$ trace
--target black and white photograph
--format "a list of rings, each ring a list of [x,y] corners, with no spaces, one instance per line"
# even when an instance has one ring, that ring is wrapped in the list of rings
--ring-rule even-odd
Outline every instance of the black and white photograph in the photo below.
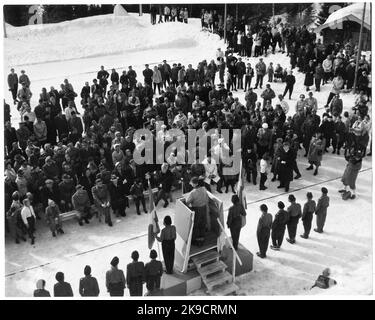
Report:
[[[257,297],[321,299],[352,297],[371,297],[373,293],[372,44],[372,2],[241,2],[105,3],[16,4],[6,0],[3,6],[3,164],[4,176],[2,264],[4,289],[0,294],[6,299],[124,299],[206,299],[252,299]]]

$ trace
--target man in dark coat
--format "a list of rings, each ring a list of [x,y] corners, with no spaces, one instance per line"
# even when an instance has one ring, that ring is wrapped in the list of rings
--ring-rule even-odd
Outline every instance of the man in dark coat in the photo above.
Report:
[[[88,225],[89,221],[89,217],[90,213],[91,205],[90,199],[88,193],[83,187],[83,186],[79,184],[75,187],[76,191],[73,195],[72,198],[72,203],[73,207],[77,212],[77,217],[79,225],[82,226],[83,224],[83,219]]]
[[[100,291],[99,289],[98,282],[96,278],[91,276],[91,267],[87,265],[86,265],[84,269],[84,273],[85,277],[81,278],[79,284],[79,292],[82,297],[93,297],[98,296]]]
[[[9,88],[9,91],[11,91],[13,99],[14,104],[18,103],[17,102],[18,84],[18,77],[13,68],[12,68],[7,80]]]
[[[104,66],[101,66],[101,70],[97,73],[97,79],[99,80],[99,84],[104,90],[104,92],[102,93],[106,94],[106,89],[108,84],[108,80],[107,80],[110,75],[109,74],[104,68]]]
[[[145,70],[143,70],[144,81],[145,85],[148,84],[150,86],[152,86],[152,81],[153,71],[150,69],[148,64],[145,64]]]
[[[47,179],[45,182],[45,187],[42,188],[40,192],[41,194],[41,199],[43,207],[43,211],[48,205],[48,199],[53,200],[56,204],[60,205],[60,194],[58,186],[52,179]]]
[[[279,164],[280,164],[278,173],[280,181],[280,185],[276,188],[285,188],[285,191],[288,192],[290,183],[293,179],[293,166],[294,156],[293,151],[290,147],[290,143],[288,142],[284,142],[283,147],[280,151],[279,159]]]
[[[289,238],[285,238],[289,243],[293,244],[296,242],[295,240],[298,222],[302,215],[302,211],[300,203],[296,203],[296,199],[293,194],[289,195],[288,199],[291,204],[287,209],[288,215],[287,229],[288,229]]]
[[[199,180],[196,176],[192,178],[190,183],[193,189],[187,196],[186,201],[186,205],[190,206],[195,213],[194,218],[194,223],[192,235],[192,244],[195,244],[199,246],[203,245],[205,238],[205,234],[207,222],[207,211],[208,195],[205,187],[199,184]]]
[[[329,197],[327,196],[328,192],[327,188],[323,187],[321,189],[322,195],[319,199],[316,208],[315,215],[316,213],[316,218],[317,228],[314,229],[314,231],[319,233],[323,233],[323,226],[324,228],[327,213],[327,209],[329,206]]]
[[[12,146],[14,142],[18,142],[17,138],[16,129],[12,127],[10,121],[5,122],[4,138],[7,149],[7,153],[8,153],[12,150]]]
[[[271,234],[272,241],[272,245],[269,247],[274,250],[279,250],[282,244],[284,236],[288,215],[287,211],[284,210],[285,206],[284,202],[279,201],[278,204],[279,211],[275,214],[274,220],[272,224],[272,236]]]
[[[266,258],[266,252],[267,252],[270,235],[272,223],[272,215],[268,212],[268,208],[265,204],[261,204],[260,209],[262,214],[260,218],[259,219],[257,229],[257,237],[259,248],[259,252],[257,252],[257,256],[261,258]]]
[[[243,62],[241,58],[239,58],[237,63],[236,64],[236,68],[238,80],[238,84],[237,88],[239,89],[243,89],[243,78],[246,71],[246,66],[244,62]]]
[[[154,290],[159,290],[160,288],[160,283],[161,277],[163,273],[163,267],[161,261],[157,260],[156,261],[157,256],[157,252],[155,250],[151,250],[150,255],[151,261],[145,264],[145,273],[146,287],[148,290],[147,295],[151,295],[152,294]]]
[[[303,239],[308,239],[311,228],[312,221],[314,212],[315,212],[316,208],[316,204],[314,200],[312,200],[313,196],[311,192],[308,192],[306,196],[307,196],[307,201],[304,205],[302,214],[302,218],[304,229],[304,234],[300,235]]]
[[[227,225],[230,230],[234,249],[237,250],[239,241],[240,233],[242,226],[242,216],[246,216],[246,212],[243,206],[240,202],[238,195],[234,195],[233,194],[232,199],[233,206],[230,207],[228,211]]]
[[[108,190],[110,194],[111,200],[111,206],[116,216],[120,215],[124,217],[127,214],[125,213],[127,197],[125,197],[125,193],[124,186],[123,182],[120,183],[118,177],[112,173],[111,177],[111,181],[108,185]]]
[[[288,92],[289,92],[289,100],[291,100],[291,96],[293,91],[294,85],[296,81],[295,77],[292,70],[290,70],[288,75],[285,77],[285,81],[286,85],[283,95],[283,99]]]
[[[139,257],[139,255],[138,251],[133,251],[131,257],[133,261],[127,265],[127,270],[126,279],[127,285],[129,289],[130,296],[142,296],[143,286],[144,281],[145,283],[145,272],[144,263],[138,261]]]
[[[62,179],[62,180],[59,184],[60,200],[62,211],[62,212],[66,212],[72,209],[72,205],[71,200],[74,193],[75,192],[75,188],[73,180],[68,174],[63,174]]]
[[[68,138],[69,134],[69,125],[67,120],[64,114],[60,111],[58,115],[54,118],[54,123],[56,130],[57,128],[57,133],[59,141],[62,141],[62,139],[67,138]]]
[[[73,292],[70,284],[64,281],[64,273],[60,272],[57,272],[55,278],[57,281],[57,282],[54,286],[54,297],[73,297]]]
[[[119,75],[113,67],[110,77],[110,79],[112,83],[112,85],[118,85],[119,81]]]
[[[247,150],[243,156],[243,163],[246,173],[246,178],[248,182],[252,181],[254,185],[256,185],[257,171],[257,155],[254,149],[254,146],[248,146]]]

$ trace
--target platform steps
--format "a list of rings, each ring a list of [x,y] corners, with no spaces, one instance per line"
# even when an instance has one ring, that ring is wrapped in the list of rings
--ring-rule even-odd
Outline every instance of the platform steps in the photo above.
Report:
[[[203,282],[207,288],[209,294],[214,296],[218,296],[235,295],[238,289],[239,289],[237,285],[233,283],[233,278],[231,274],[226,271],[227,265],[219,259],[220,257],[219,253],[215,250],[211,250],[195,256],[191,258],[192,260],[197,269],[197,270],[201,277]]]

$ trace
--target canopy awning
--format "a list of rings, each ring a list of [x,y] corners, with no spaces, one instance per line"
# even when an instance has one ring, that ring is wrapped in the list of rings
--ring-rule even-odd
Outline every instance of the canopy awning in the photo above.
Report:
[[[319,33],[324,29],[328,28],[335,29],[342,29],[342,23],[345,21],[352,21],[361,24],[363,12],[364,3],[355,3],[355,4],[347,6],[332,13],[327,19],[325,23],[315,29],[315,32]],[[366,3],[365,17],[364,22],[364,27],[369,30],[371,29],[370,22],[371,24],[370,8],[370,4]]]

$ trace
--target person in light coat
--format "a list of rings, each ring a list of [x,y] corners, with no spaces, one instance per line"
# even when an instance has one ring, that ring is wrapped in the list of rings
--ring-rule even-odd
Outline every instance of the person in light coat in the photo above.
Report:
[[[48,200],[48,205],[46,209],[45,210],[45,218],[46,222],[49,227],[53,237],[56,237],[56,230],[57,232],[58,233],[63,234],[64,232],[62,228],[62,221],[60,215],[60,210],[59,208],[53,200]]]
[[[31,205],[30,200],[26,198],[26,199],[23,200],[23,207],[21,211],[21,217],[24,224],[27,230],[29,236],[31,240],[31,245],[34,245],[35,241],[35,235],[34,237],[35,227],[35,222],[36,216],[33,208]]]
[[[154,95],[156,92],[156,88],[158,88],[158,92],[160,96],[161,88],[162,78],[161,73],[158,67],[156,65],[153,70],[152,80],[153,82],[153,87]]]
[[[218,170],[216,162],[211,156],[207,156],[207,158],[203,160],[202,164],[204,165],[205,169],[205,177],[204,181],[206,185],[207,190],[211,192],[210,184],[216,184],[217,186],[217,192],[222,193],[221,188],[221,181],[220,177],[218,173]]]

